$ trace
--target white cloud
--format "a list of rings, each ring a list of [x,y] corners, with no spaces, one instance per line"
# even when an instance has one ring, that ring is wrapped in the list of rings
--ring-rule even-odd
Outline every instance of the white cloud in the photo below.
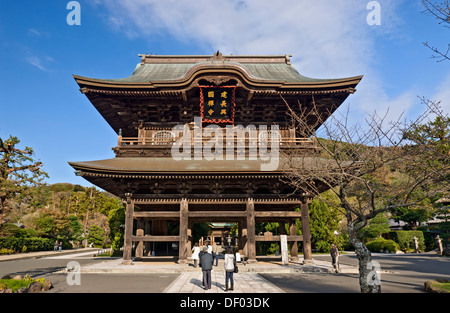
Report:
[[[283,53],[295,55],[293,61],[301,66],[300,70],[306,74],[324,77],[351,74],[359,75],[362,69],[356,65],[364,62],[371,52],[371,42],[360,29],[364,28],[367,12],[364,4],[359,0],[313,1],[263,0],[236,1],[200,0],[193,1],[177,0],[110,0],[105,2],[116,27],[122,27],[122,31],[129,32],[132,26],[144,35],[167,32],[179,40],[194,41],[212,53],[219,49],[225,54],[268,54]],[[134,25],[123,23],[119,26],[117,21],[133,21]]]
[[[32,28],[28,30],[28,33],[32,35],[39,36],[41,35],[41,33],[35,29],[33,28]]]
[[[108,8],[110,23],[128,35],[137,33],[143,37],[167,33],[180,41],[193,42],[210,54],[218,50],[225,54],[293,54],[292,62],[302,75],[317,78],[336,78],[360,75],[365,76],[356,94],[349,97],[353,107],[362,112],[368,113],[389,109],[393,116],[408,110],[417,100],[411,91],[403,91],[400,95],[389,96],[385,90],[383,80],[375,62],[377,36],[385,36],[398,37],[402,21],[397,12],[400,0],[381,0],[382,26],[368,26],[366,20],[368,12],[366,5],[370,1],[352,0],[315,1],[269,0],[231,0],[227,1],[221,0],[103,0],[103,5]],[[149,51],[155,54],[159,51]]]
[[[27,62],[34,66],[43,71],[47,71],[47,64],[53,61],[53,58],[51,57],[43,57],[43,58],[36,56],[28,56],[25,58]]]
[[[440,101],[441,107],[441,108],[445,113],[450,114],[450,87],[449,89],[450,83],[450,72],[442,81],[440,85],[437,88],[435,94],[431,100],[436,101]]]
[[[32,65],[40,69],[41,70],[45,71],[46,69],[46,67],[42,64],[42,60],[39,57],[35,56],[31,56],[26,58],[26,60]]]

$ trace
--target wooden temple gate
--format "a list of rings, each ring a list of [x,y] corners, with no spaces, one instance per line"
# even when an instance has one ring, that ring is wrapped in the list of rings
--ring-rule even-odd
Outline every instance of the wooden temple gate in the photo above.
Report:
[[[256,262],[256,241],[279,241],[281,236],[259,236],[255,234],[255,223],[265,221],[278,221],[282,225],[289,223],[289,234],[286,239],[291,243],[290,256],[293,261],[298,261],[298,242],[303,241],[304,263],[312,262],[310,233],[309,228],[308,198],[283,200],[242,199],[212,200],[203,199],[199,200],[188,199],[174,200],[162,200],[134,199],[132,194],[127,194],[126,203],[126,215],[123,258],[125,263],[130,263],[132,256],[132,242],[137,243],[135,255],[137,259],[144,257],[144,244],[151,242],[178,242],[179,246],[178,263],[186,263],[191,254],[192,242],[192,223],[202,221],[230,221],[238,223],[238,250],[249,263]],[[150,222],[160,222],[164,223],[170,220],[179,222],[179,236],[155,235],[151,233]],[[155,210],[135,211],[135,206],[141,205],[158,207],[162,204],[169,204],[179,206],[179,211],[159,211]],[[258,207],[268,205],[276,207],[289,206],[293,208],[300,207],[302,211],[286,210],[272,211],[258,210]],[[295,219],[300,218],[302,222],[302,236],[296,235]],[[225,209],[207,210],[198,210],[204,206],[213,206],[217,208],[225,207]],[[133,222],[136,218],[137,228],[134,235],[133,228]],[[234,210],[225,210],[230,206],[236,207]],[[145,251],[149,252],[148,247]]]
[[[320,158],[313,132],[306,134],[297,129],[287,107],[297,114],[311,113],[307,120],[316,130],[354,91],[363,76],[335,79],[314,79],[302,75],[292,66],[289,55],[261,56],[225,56],[218,52],[211,56],[181,56],[143,55],[131,76],[119,79],[100,79],[73,75],[82,92],[111,127],[118,136],[114,159],[69,163],[80,177],[126,201],[125,240],[123,258],[126,263],[131,263],[133,242],[136,244],[136,258],[142,258],[152,242],[178,242],[180,263],[186,262],[191,252],[192,225],[196,222],[237,222],[239,227],[239,249],[249,262],[256,262],[256,241],[278,241],[280,237],[256,236],[255,222],[277,222],[289,224],[292,260],[298,258],[297,243],[303,241],[304,262],[311,262],[311,241],[309,229],[308,203],[311,197],[301,188],[285,183],[286,168],[281,163],[270,170],[265,167],[266,158],[253,159],[254,146],[260,154],[270,144],[271,152],[286,151],[289,159],[305,164],[305,157],[316,160]],[[247,135],[215,140],[226,150],[227,157],[208,160],[195,158],[199,148],[210,147],[210,136],[196,138],[196,133],[212,128],[207,126],[213,126],[222,130],[249,130]],[[179,223],[179,235],[169,236],[166,231],[168,222]],[[296,236],[295,221],[301,218],[303,236]],[[182,137],[183,154],[173,154]],[[230,147],[232,161],[228,159]],[[135,219],[137,227],[133,230]]]

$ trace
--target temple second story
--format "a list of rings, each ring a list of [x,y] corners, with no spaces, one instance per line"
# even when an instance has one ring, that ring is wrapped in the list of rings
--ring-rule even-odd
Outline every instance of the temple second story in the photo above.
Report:
[[[314,107],[317,113],[308,115],[314,130],[321,126],[314,117],[320,113],[320,120],[325,120],[353,93],[362,76],[339,79],[316,79],[303,76],[293,67],[289,55],[249,56],[225,56],[218,52],[211,56],[176,56],[140,55],[141,60],[130,77],[117,79],[99,79],[74,76],[81,90],[102,116],[118,135],[117,147],[112,147],[117,157],[168,157],[172,155],[174,145],[188,144],[189,150],[213,144],[232,151],[236,155],[250,156],[253,147],[276,144],[279,149],[288,149],[300,152],[317,150],[315,139],[311,134],[299,134],[293,124],[288,107],[296,113],[307,112]]]

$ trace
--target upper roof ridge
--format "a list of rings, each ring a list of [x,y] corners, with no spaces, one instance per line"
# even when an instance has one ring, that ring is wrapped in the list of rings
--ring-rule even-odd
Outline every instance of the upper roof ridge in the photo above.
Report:
[[[175,63],[196,63],[212,61],[229,61],[239,63],[284,63],[290,65],[290,58],[293,55],[223,55],[219,50],[212,55],[164,55],[142,54],[137,55],[141,58],[141,64]]]

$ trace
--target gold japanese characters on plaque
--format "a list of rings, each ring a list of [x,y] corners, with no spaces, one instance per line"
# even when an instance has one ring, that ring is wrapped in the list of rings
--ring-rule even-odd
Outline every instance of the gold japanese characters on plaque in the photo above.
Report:
[[[234,124],[235,106],[235,90],[236,86],[200,86],[200,111],[203,123],[228,124]]]

